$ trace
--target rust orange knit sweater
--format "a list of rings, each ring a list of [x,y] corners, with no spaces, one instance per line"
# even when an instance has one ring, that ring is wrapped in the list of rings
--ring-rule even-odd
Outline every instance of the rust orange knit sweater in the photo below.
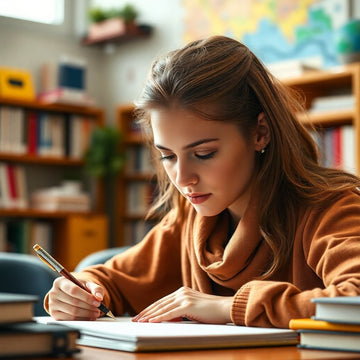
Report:
[[[125,312],[135,314],[156,300],[176,290],[182,286],[188,286],[205,293],[234,296],[231,314],[233,322],[238,325],[276,327],[286,328],[291,318],[309,317],[314,314],[314,304],[310,302],[310,298],[322,296],[360,295],[360,195],[356,192],[349,192],[326,209],[305,209],[299,219],[290,262],[272,277],[266,280],[256,280],[267,268],[271,256],[268,246],[262,240],[258,229],[255,210],[249,206],[229,241],[228,237],[229,219],[227,212],[214,217],[204,217],[197,214],[190,205],[184,220],[177,219],[174,226],[167,226],[169,219],[174,215],[170,212],[146,237],[142,242],[110,260],[104,265],[98,265],[87,269],[76,275],[102,285],[107,290],[104,301],[118,317]],[[48,304],[45,298],[45,309]]]

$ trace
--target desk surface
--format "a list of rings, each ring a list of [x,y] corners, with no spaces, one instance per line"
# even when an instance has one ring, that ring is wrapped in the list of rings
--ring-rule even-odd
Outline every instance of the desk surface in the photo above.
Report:
[[[299,349],[295,346],[277,347],[252,348],[232,349],[207,350],[187,351],[158,352],[150,353],[130,353],[118,351],[107,350],[82,346],[80,353],[75,355],[72,359],[77,360],[156,360],[220,360],[287,360],[337,360],[356,359],[360,360],[360,353],[352,353],[329,351],[323,351]],[[51,360],[49,359],[41,358],[41,360]]]

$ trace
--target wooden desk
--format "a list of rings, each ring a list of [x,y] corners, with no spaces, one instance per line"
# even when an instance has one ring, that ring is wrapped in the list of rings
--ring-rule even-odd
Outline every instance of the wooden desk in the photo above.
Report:
[[[81,352],[73,357],[74,360],[165,360],[231,360],[339,360],[356,359],[360,360],[360,353],[354,353],[323,351],[299,349],[295,346],[288,346],[284,347],[273,347],[253,348],[231,349],[207,350],[185,351],[160,352],[148,353],[129,353],[120,351],[116,351],[87,347],[81,347]],[[38,360],[51,360],[42,358]]]

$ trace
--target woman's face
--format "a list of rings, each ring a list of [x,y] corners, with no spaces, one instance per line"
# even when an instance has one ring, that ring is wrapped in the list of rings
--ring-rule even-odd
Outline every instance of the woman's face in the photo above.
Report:
[[[169,109],[159,109],[151,111],[151,122],[154,138],[154,145],[159,151],[161,160],[165,170],[171,181],[182,195],[188,199],[199,214],[206,216],[214,216],[228,208],[236,219],[240,219],[249,201],[252,182],[254,172],[256,151],[260,150],[256,135],[247,142],[235,124],[228,122],[213,121],[205,120],[190,111],[175,108]]]

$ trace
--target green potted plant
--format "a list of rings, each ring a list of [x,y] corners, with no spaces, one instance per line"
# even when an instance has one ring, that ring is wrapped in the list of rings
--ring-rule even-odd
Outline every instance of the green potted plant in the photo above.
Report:
[[[138,12],[134,6],[130,4],[126,4],[121,8],[113,8],[109,10],[104,10],[98,7],[90,8],[88,14],[89,19],[90,23],[88,34],[88,39],[93,40],[101,40],[130,32],[133,32],[135,25],[135,20],[138,16]]]
[[[121,134],[119,130],[110,126],[96,127],[92,133],[89,147],[85,154],[85,168],[90,175],[99,178],[111,178],[117,175],[121,169],[124,162],[124,157],[120,148],[121,138]]]
[[[98,23],[104,21],[108,18],[108,13],[104,10],[98,7],[94,7],[89,9],[88,16],[92,24],[93,23]]]
[[[111,126],[96,127],[92,134],[88,150],[84,153],[85,169],[87,174],[95,178],[103,181],[105,209],[109,217],[109,244],[113,244],[114,232],[114,211],[116,187],[116,177],[123,168],[125,160],[125,156],[121,148],[122,135],[119,130]]]
[[[124,20],[126,24],[134,23],[138,15],[138,12],[134,6],[130,4],[126,4],[121,10],[119,16]]]

